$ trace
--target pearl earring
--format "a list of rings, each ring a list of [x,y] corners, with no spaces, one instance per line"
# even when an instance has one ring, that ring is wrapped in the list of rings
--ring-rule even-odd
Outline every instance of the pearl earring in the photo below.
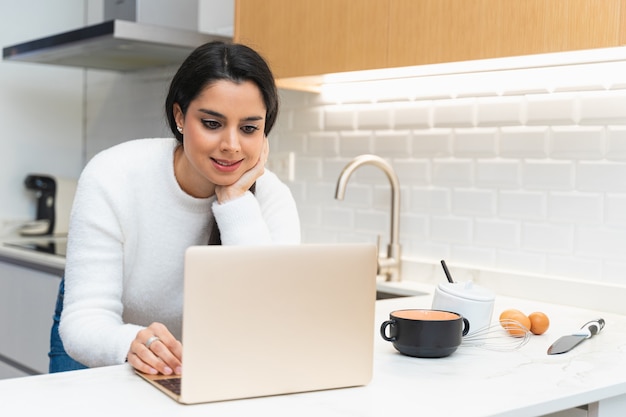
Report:
[[[178,126],[177,125],[177,129],[179,133],[182,133],[183,131],[182,127]]]

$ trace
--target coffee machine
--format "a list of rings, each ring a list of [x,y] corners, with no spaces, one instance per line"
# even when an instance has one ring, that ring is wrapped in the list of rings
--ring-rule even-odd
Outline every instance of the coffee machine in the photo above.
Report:
[[[36,203],[36,219],[23,225],[21,232],[22,235],[48,235],[52,234],[55,224],[55,213],[56,181],[52,176],[31,174],[24,179],[24,184],[26,188],[35,192],[37,200]]]
[[[66,234],[69,222],[69,214],[76,187],[76,182],[72,180],[63,179],[41,174],[30,174],[24,179],[24,184],[27,189],[35,192],[36,198],[36,217],[34,221],[30,221],[24,224],[19,233],[26,236],[41,236],[57,234]]]

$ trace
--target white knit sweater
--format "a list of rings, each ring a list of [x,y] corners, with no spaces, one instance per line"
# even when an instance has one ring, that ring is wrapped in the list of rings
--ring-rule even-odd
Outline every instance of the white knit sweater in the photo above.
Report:
[[[129,141],[99,153],[88,163],[80,177],[71,215],[65,276],[65,297],[59,332],[69,356],[90,367],[124,363],[131,342],[140,329],[155,321],[164,323],[178,339],[181,334],[183,262],[184,252],[188,246],[208,244],[212,215],[217,219],[223,245],[300,243],[300,226],[295,203],[289,190],[274,174],[268,171],[258,179],[255,194],[250,193],[224,204],[218,204],[214,197],[203,199],[194,198],[182,191],[175,178],[173,156],[177,141],[158,138]]]

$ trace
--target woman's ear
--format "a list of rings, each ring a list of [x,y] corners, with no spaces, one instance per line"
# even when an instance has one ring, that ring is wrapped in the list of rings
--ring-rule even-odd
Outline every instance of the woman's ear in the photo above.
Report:
[[[176,124],[180,132],[184,126],[184,115],[178,103],[174,103],[173,108],[173,113]]]

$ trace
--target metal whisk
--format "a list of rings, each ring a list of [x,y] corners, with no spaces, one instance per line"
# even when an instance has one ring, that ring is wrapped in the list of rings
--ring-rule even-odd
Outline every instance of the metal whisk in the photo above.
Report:
[[[527,328],[517,321],[511,320],[502,320],[501,322],[493,323],[463,337],[461,346],[476,347],[497,351],[512,351],[517,350],[529,342],[532,333]],[[513,337],[509,331],[516,335]]]

